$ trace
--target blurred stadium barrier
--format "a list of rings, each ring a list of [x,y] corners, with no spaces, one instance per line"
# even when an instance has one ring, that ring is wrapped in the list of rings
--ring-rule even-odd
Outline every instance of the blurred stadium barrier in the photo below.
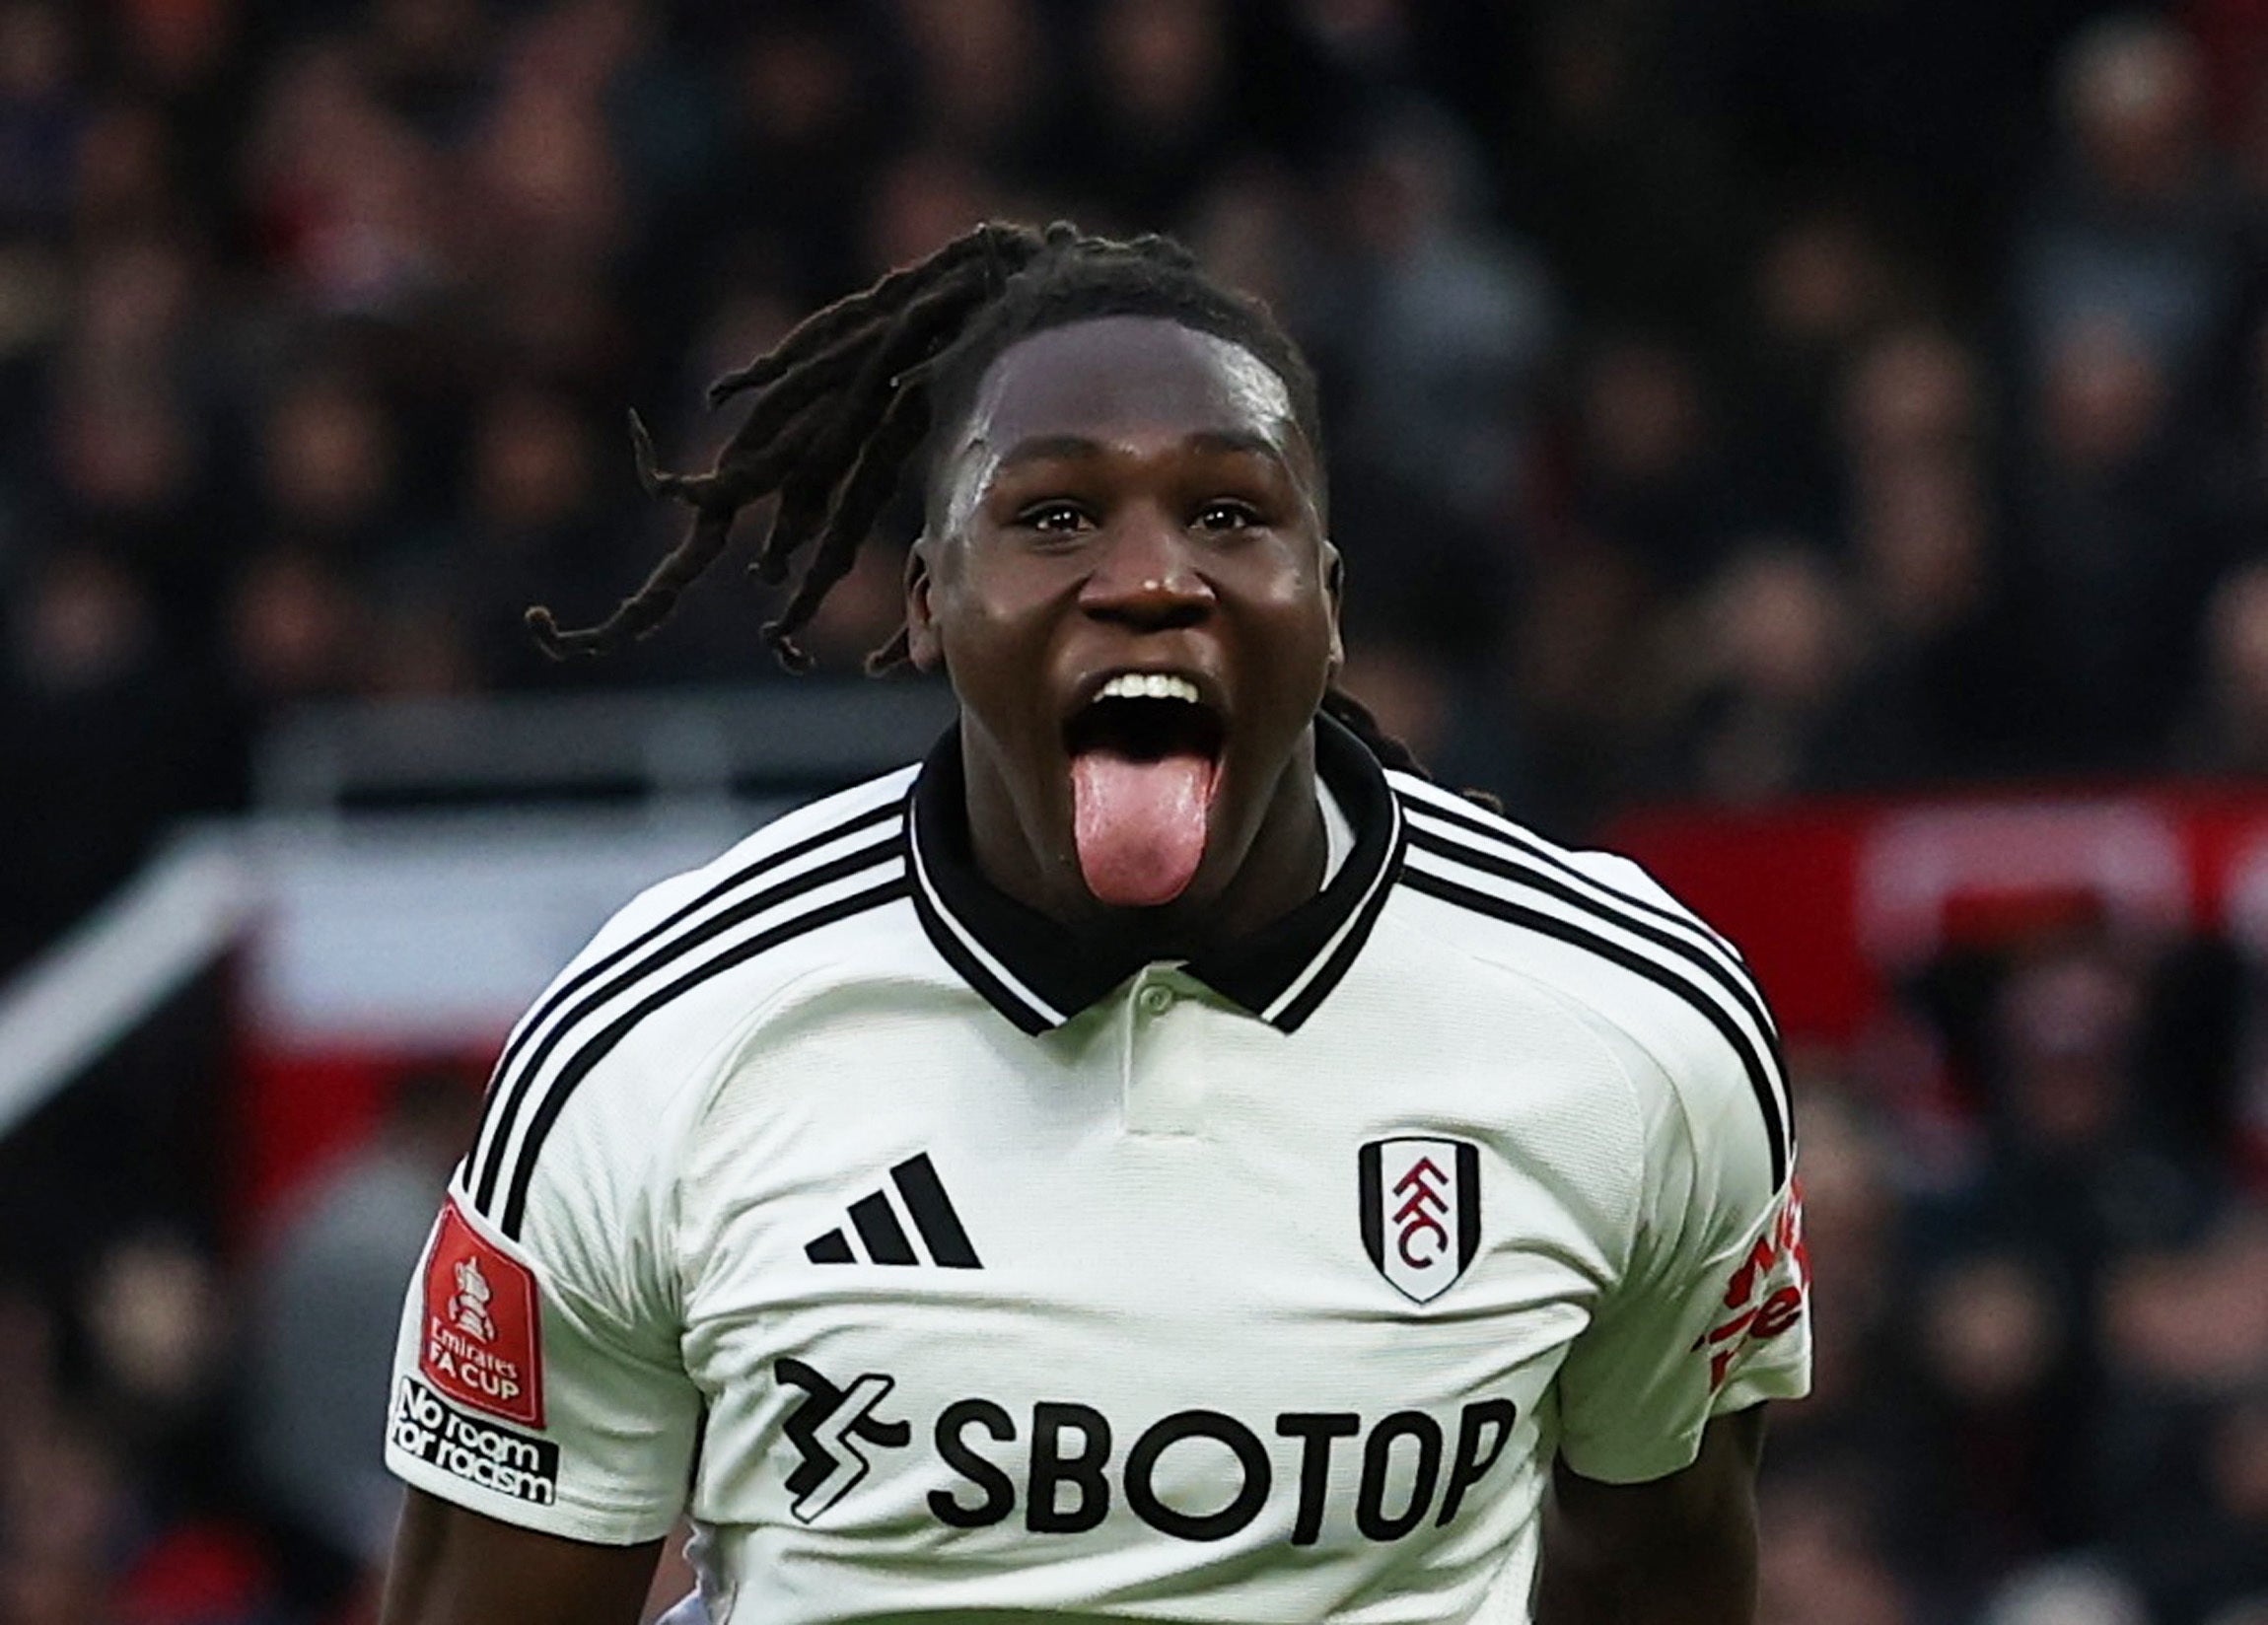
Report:
[[[651,882],[705,861],[787,805],[919,756],[951,716],[941,688],[816,684],[770,692],[512,696],[399,704],[313,706],[287,720],[262,748],[254,812],[187,826],[123,890],[0,991],[0,1141],[160,1014],[178,991],[235,954],[229,982],[238,1087],[231,1199],[238,1234],[367,1122],[384,1080],[401,1065],[449,1056],[474,1067],[546,981],[610,912]]]
[[[227,842],[195,840],[171,851],[0,992],[0,1140],[232,945],[247,921],[256,888]]]

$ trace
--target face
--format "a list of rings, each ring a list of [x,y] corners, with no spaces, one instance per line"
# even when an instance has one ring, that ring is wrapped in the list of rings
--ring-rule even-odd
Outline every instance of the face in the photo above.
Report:
[[[1311,724],[1339,658],[1336,555],[1322,535],[1316,464],[1281,379],[1245,348],[1162,318],[1111,316],[1046,330],[1014,344],[984,374],[965,421],[950,429],[933,482],[929,526],[908,570],[908,625],[915,664],[949,672],[960,705],[972,831],[981,862],[1008,890],[1062,918],[1121,907],[1188,915],[1217,905],[1264,851],[1315,826]]]

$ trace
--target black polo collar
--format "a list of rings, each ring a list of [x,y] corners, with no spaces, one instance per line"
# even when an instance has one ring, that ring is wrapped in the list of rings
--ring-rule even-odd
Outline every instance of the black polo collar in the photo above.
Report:
[[[972,987],[1028,1034],[1050,1030],[1095,1003],[1144,966],[1141,956],[1114,953],[1001,893],[977,870],[970,846],[958,734],[947,733],[923,763],[908,802],[908,845],[916,910],[932,944]],[[1383,905],[1402,863],[1404,832],[1401,811],[1377,760],[1352,733],[1326,716],[1315,720],[1317,770],[1354,828],[1355,843],[1338,872],[1318,893],[1256,933],[1186,962],[1186,972],[1282,1031],[1296,1031],[1352,965]]]

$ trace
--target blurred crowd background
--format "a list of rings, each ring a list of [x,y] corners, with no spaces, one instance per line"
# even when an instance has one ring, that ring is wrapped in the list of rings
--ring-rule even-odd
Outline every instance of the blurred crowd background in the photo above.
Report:
[[[24,962],[119,883],[177,816],[242,808],[260,732],[301,701],[781,681],[754,635],[766,601],[737,571],[702,582],[665,635],[602,667],[547,665],[520,631],[529,602],[595,619],[640,578],[678,521],[639,498],[622,422],[638,406],[676,465],[701,466],[731,427],[700,412],[702,389],[813,309],[993,214],[1181,234],[1220,275],[1267,297],[1311,351],[1325,385],[1336,538],[1350,560],[1350,684],[1443,772],[1567,839],[1641,802],[1754,806],[1820,791],[2268,771],[2268,0],[2113,7],[2077,0],[0,0],[0,972]],[[1820,1336],[1817,1396],[1779,1415],[1765,1488],[1764,1613],[1768,1625],[2261,1625],[2268,1620],[2268,1168],[2237,1130],[2268,1113],[2268,976],[2227,944],[2149,944],[2073,921],[1927,968],[1868,1042],[1797,1056]],[[471,1079],[410,1078],[378,1136],[249,1245],[178,1226],[106,1227],[99,1203],[0,1238],[0,1625],[337,1625],[365,1618],[392,1503],[376,1451],[394,1305],[469,1118]],[[896,623],[895,560],[873,548],[811,639],[839,681]],[[163,1140],[167,1107],[130,1098],[116,1132]]]

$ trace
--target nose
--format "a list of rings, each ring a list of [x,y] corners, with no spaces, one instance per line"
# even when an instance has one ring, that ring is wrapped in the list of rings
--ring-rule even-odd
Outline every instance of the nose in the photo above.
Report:
[[[1177,523],[1160,512],[1126,514],[1105,537],[1079,595],[1079,606],[1091,616],[1149,630],[1169,630],[1195,624],[1209,615],[1217,599],[1212,585],[1197,568],[1189,540]]]

